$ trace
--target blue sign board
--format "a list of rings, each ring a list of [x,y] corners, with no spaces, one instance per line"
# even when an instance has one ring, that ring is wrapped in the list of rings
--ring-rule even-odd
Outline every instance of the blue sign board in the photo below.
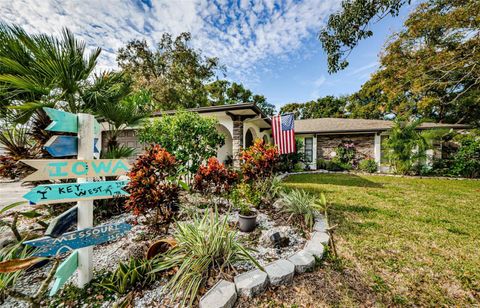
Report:
[[[131,225],[124,223],[104,225],[99,226],[66,233],[56,238],[44,237],[24,242],[24,243],[37,249],[33,252],[33,256],[44,257],[48,257],[58,255],[72,250],[100,244],[110,241],[116,240],[122,237],[131,229]]]

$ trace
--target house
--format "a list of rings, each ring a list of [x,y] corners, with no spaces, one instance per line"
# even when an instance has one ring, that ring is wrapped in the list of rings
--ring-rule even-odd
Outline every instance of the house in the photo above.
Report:
[[[335,148],[344,142],[353,143],[360,158],[373,158],[380,165],[382,161],[382,142],[388,135],[388,131],[393,125],[393,121],[379,120],[332,118],[319,118],[315,119],[295,120],[294,125],[296,138],[302,142],[307,164],[310,169],[316,169],[317,159],[329,159],[333,158]],[[242,147],[250,147],[255,139],[260,138],[268,143],[272,142],[271,120],[254,103],[243,103],[239,104],[225,105],[195,108],[190,110],[198,113],[203,116],[215,117],[219,122],[217,128],[225,137],[225,144],[218,150],[217,157],[222,162],[233,158],[234,165],[238,165],[238,155]],[[138,142],[135,129],[131,128],[121,132],[118,138],[118,142],[127,146],[136,148],[140,152],[144,147]],[[468,125],[454,124],[423,123],[419,129],[443,128],[450,129],[467,129]],[[156,112],[153,117],[158,117],[175,113],[175,111]]]
[[[352,119],[338,118],[319,118],[315,119],[295,120],[295,130],[296,136],[302,140],[304,145],[304,151],[308,166],[312,169],[316,169],[317,159],[331,159],[335,154],[335,150],[341,143],[353,143],[357,152],[358,158],[371,158],[375,160],[380,167],[383,159],[382,143],[388,136],[388,131],[393,127],[393,121],[383,120]],[[431,129],[435,128],[454,129],[458,130],[469,128],[469,125],[457,124],[445,124],[425,122],[420,125],[419,129]]]

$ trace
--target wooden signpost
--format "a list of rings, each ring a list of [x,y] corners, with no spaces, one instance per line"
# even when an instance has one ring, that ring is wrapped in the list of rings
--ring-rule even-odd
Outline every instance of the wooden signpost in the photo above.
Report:
[[[131,229],[131,225],[124,223],[103,225],[91,228],[88,228],[71,232],[65,233],[57,238],[45,237],[24,242],[25,244],[36,248],[36,249],[32,256],[43,257],[47,257],[60,255],[67,252],[82,248],[100,244],[120,238]]]
[[[22,160],[22,162],[38,170],[26,177],[25,177],[23,181],[35,181],[48,180],[69,179],[83,177],[93,177],[114,176],[123,175],[127,173],[130,167],[129,162],[125,159],[95,159],[81,160],[70,159],[66,160]]]
[[[26,199],[33,204],[46,204],[63,203],[71,201],[105,199],[128,195],[128,193],[121,189],[128,183],[127,179],[122,181],[91,182],[79,183],[69,183],[45,185],[39,185],[23,196]]]
[[[77,179],[77,183],[69,183],[42,185],[37,186],[23,197],[35,204],[49,204],[76,201],[78,205],[52,220],[43,238],[28,241],[23,243],[37,248],[34,255],[39,256],[55,256],[69,251],[73,253],[60,264],[55,274],[56,280],[50,294],[55,294],[74,272],[78,272],[78,284],[81,288],[93,278],[93,246],[99,244],[118,239],[131,229],[130,224],[124,223],[93,227],[93,200],[110,198],[129,195],[122,188],[127,184],[127,180],[95,182],[93,178],[122,175],[127,173],[130,167],[127,161],[123,159],[99,159],[101,144],[101,127],[92,115],[86,114],[74,114],[50,108],[43,108],[53,122],[45,129],[52,131],[74,133],[78,136],[55,135],[45,145],[45,149],[54,157],[77,156],[77,159],[57,160],[24,160],[23,162],[37,169],[34,173],[26,177],[23,181],[34,181],[68,179]],[[73,221],[77,221],[77,230],[65,233],[72,225]]]

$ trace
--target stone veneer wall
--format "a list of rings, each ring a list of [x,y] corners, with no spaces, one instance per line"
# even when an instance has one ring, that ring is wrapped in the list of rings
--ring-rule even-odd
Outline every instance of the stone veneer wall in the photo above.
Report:
[[[240,151],[243,146],[243,121],[241,120],[234,120],[233,122],[232,151],[232,152],[234,167],[240,167],[239,155]]]
[[[374,158],[374,136],[373,132],[372,134],[348,134],[326,135],[317,135],[317,159],[332,159],[331,153],[334,152],[336,147],[345,142],[353,142],[358,153],[359,158]]]

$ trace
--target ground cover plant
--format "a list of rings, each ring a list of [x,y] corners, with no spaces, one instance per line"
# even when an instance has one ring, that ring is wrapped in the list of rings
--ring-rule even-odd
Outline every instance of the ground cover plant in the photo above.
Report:
[[[287,290],[269,292],[248,303],[242,303],[239,307],[269,307],[281,305],[288,306],[301,304],[307,306],[392,306],[472,306],[480,304],[480,261],[478,257],[480,244],[480,182],[475,180],[465,180],[402,178],[397,177],[337,174],[292,175],[286,179],[286,185],[290,188],[302,189],[318,195],[323,192],[329,201],[329,221],[338,226],[335,232],[339,260],[327,259],[319,270],[293,282],[293,286]]]

